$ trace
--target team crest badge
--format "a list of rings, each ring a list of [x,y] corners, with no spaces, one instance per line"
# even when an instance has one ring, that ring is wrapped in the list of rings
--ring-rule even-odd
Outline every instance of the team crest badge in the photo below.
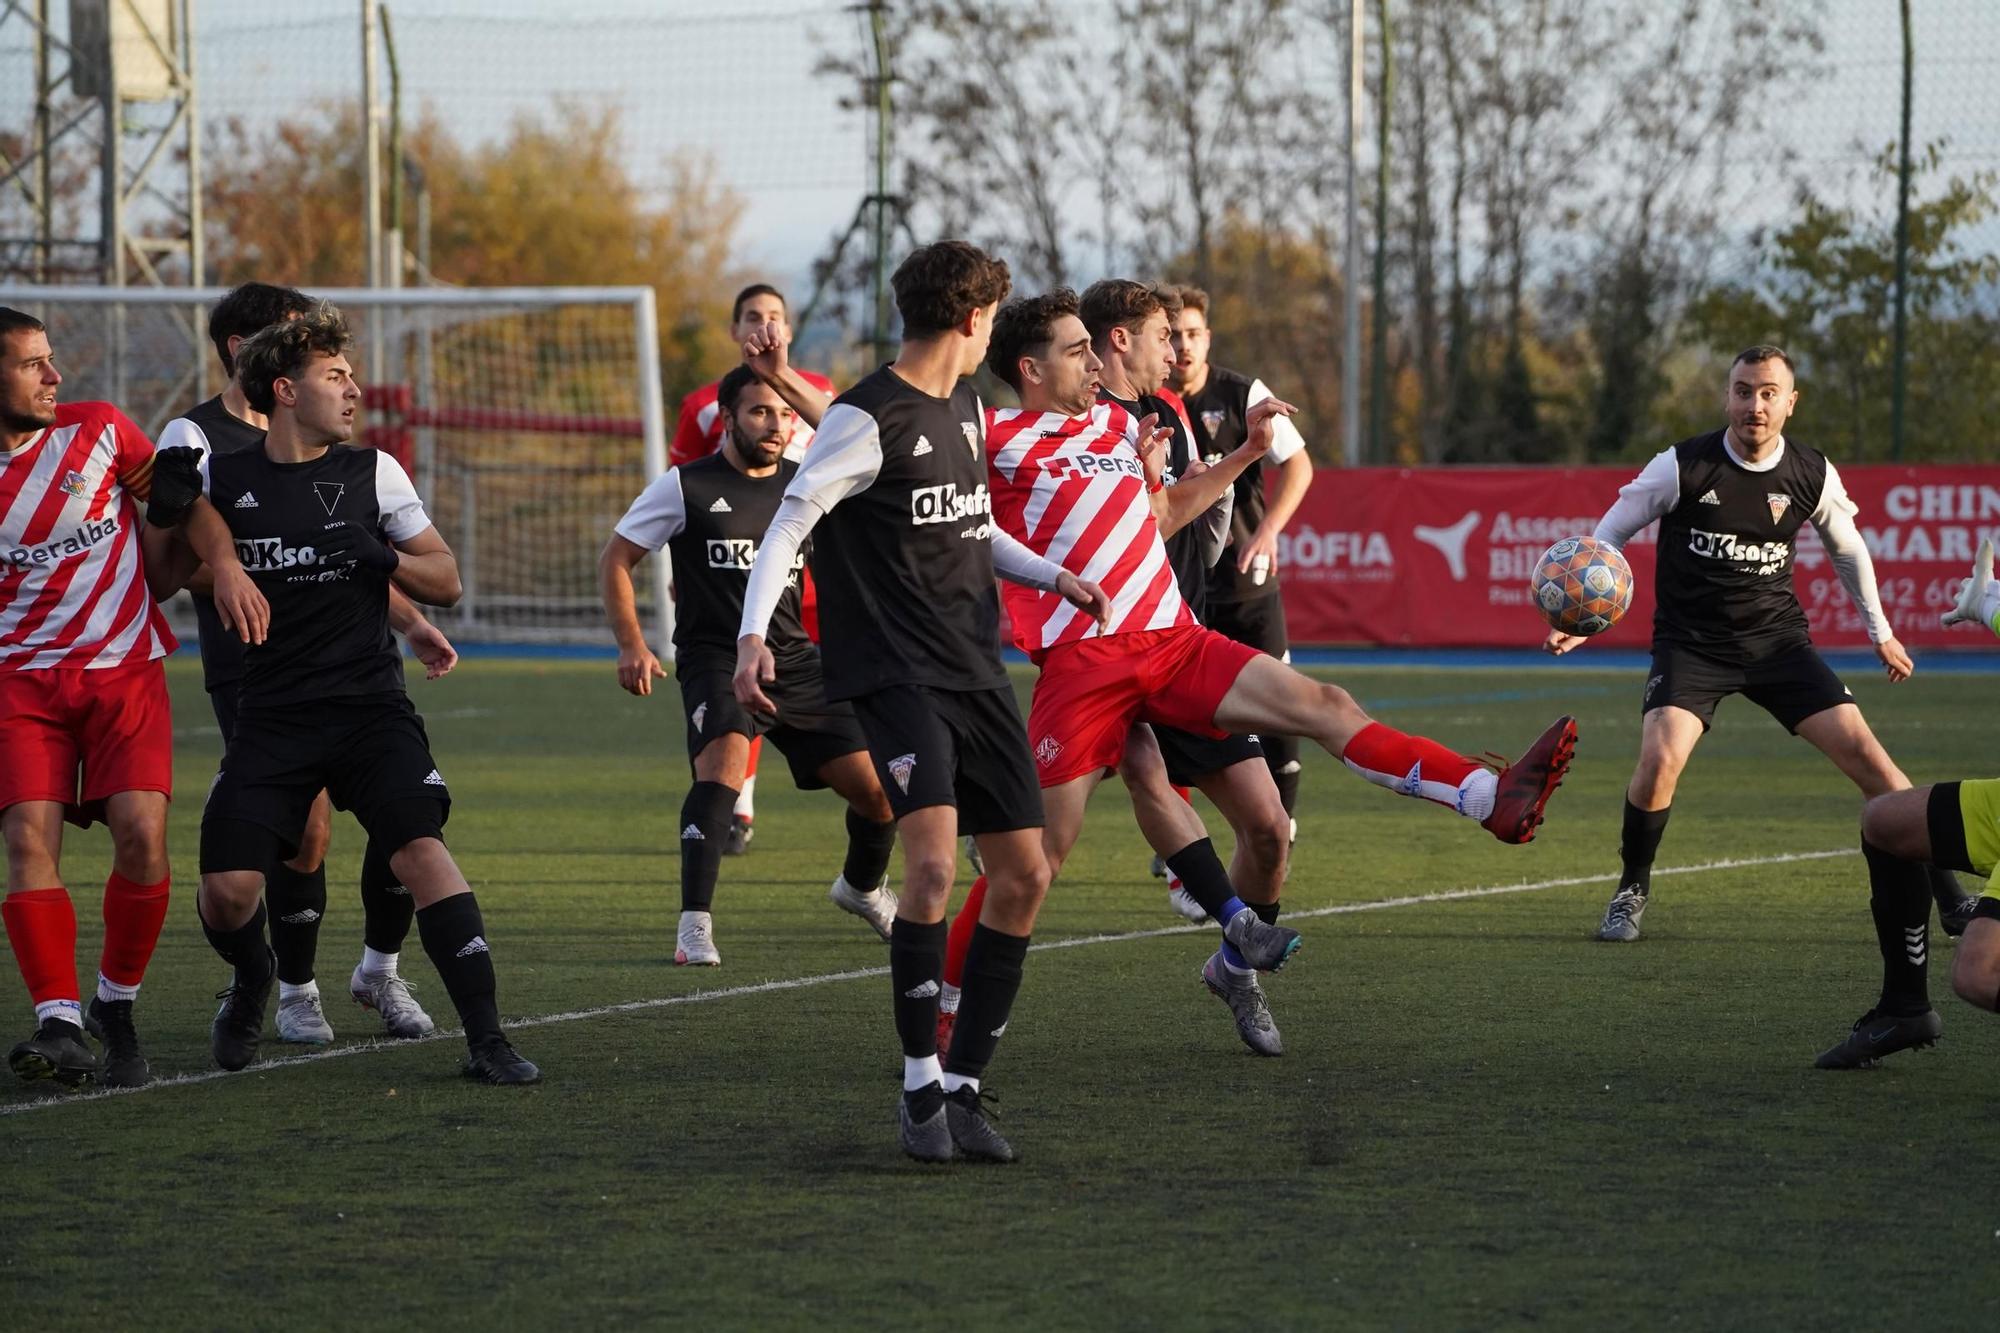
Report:
[[[702,730],[708,705],[704,702],[698,705],[691,714],[691,720],[697,733]]]
[[[1043,736],[1035,750],[1036,757],[1044,768],[1054,764],[1063,751],[1063,747],[1053,735]]]
[[[978,453],[978,429],[976,424],[972,422],[960,422],[961,428],[972,455],[976,458]]]
[[[87,480],[79,471],[69,470],[60,485],[60,490],[74,498],[83,499],[87,492]]]
[[[1776,493],[1767,493],[1767,502],[1772,519],[1774,523],[1780,521],[1790,504],[1792,499],[1788,495]]]
[[[912,752],[894,758],[888,761],[887,768],[903,793],[907,795],[909,791],[909,781],[915,765],[916,757]]]
[[[320,481],[315,481],[314,487],[320,501],[329,517],[333,515],[337,506],[344,495],[344,483]]]
[[[1200,412],[1200,416],[1205,432],[1212,436],[1218,431],[1226,416],[1225,410],[1211,409]]]

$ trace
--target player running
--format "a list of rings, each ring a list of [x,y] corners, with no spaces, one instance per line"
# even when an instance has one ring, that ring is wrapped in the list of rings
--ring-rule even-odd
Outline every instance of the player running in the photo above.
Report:
[[[1913,667],[1881,607],[1870,552],[1853,520],[1857,510],[1829,459],[1782,433],[1798,399],[1790,357],[1779,347],[1758,344],[1739,353],[1731,364],[1725,396],[1727,428],[1682,441],[1654,457],[1596,525],[1595,538],[1621,547],[1649,523],[1660,520],[1652,662],[1644,692],[1641,751],[1624,800],[1620,884],[1605,912],[1596,937],[1608,942],[1635,942],[1649,901],[1651,868],[1668,819],[1679,777],[1724,697],[1740,693],[1827,756],[1869,798],[1911,786],[1874,735],[1848,689],[1814,649],[1793,582],[1794,539],[1805,522],[1813,523],[1892,683],[1908,679]],[[1905,948],[1907,930],[1927,931],[1928,906],[1909,919],[1892,884],[1877,899],[1875,923],[1883,948]],[[1946,869],[1922,869],[1947,933],[1958,935],[1974,904]],[[1886,885],[1906,875],[1881,849],[1865,846],[1871,869]],[[1543,648],[1560,656],[1586,640],[1551,629]]]
[[[620,648],[618,674],[621,687],[643,698],[664,669],[646,644],[635,601],[632,571],[649,553],[668,546],[676,575],[675,670],[687,719],[687,745],[694,778],[680,809],[681,903],[675,963],[720,966],[711,913],[722,851],[751,742],[767,732],[790,764],[800,790],[831,788],[848,802],[846,860],[829,893],[832,901],[889,939],[898,899],[884,886],[896,828],[851,706],[827,702],[819,654],[800,624],[798,558],[772,618],[767,640],[778,674],[766,690],[778,707],[771,715],[746,710],[737,702],[731,682],[745,593],[761,539],[799,465],[781,457],[794,425],[794,412],[747,367],[737,367],[719,381],[718,406],[728,437],[719,453],[670,469],[646,487],[617,525],[598,560],[602,600]]]
[[[331,802],[323,790],[311,805],[297,857],[268,868],[265,895],[279,988],[276,1028],[282,1041],[322,1045],[334,1040],[315,978],[316,945],[327,902],[324,862],[331,835]],[[235,376],[235,355],[243,343],[267,325],[309,313],[317,303],[294,289],[251,281],[231,290],[211,311],[207,330],[229,381],[221,393],[166,424],[157,443],[160,449],[187,447],[205,455],[261,449],[268,419],[249,405]],[[349,993],[358,1004],[380,1013],[389,1036],[408,1039],[429,1035],[435,1027],[398,971],[400,949],[412,924],[414,907],[408,890],[398,883],[385,854],[371,840],[363,855],[360,890],[364,914],[364,950],[350,978]],[[224,629],[208,592],[213,577],[204,566],[187,581],[196,613],[204,682],[226,751],[233,732],[245,652],[241,638]],[[445,636],[392,584],[389,590],[391,622],[434,679],[452,670],[458,656]]]
[[[238,556],[271,602],[271,634],[247,652],[227,761],[211,789],[203,817],[199,912],[208,941],[236,973],[211,1028],[211,1052],[222,1069],[242,1069],[256,1057],[275,971],[261,900],[266,868],[296,854],[314,798],[324,788],[389,854],[391,869],[412,894],[420,938],[457,1009],[469,1046],[465,1075],[494,1085],[535,1083],[540,1071],[511,1047],[500,1027],[491,955],[478,902],[441,839],[451,797],[403,685],[400,655],[388,628],[388,588],[391,579],[414,600],[450,606],[461,594],[456,562],[395,460],[372,448],[337,448],[351,438],[361,394],[345,355],[351,337],[339,312],[323,305],[305,316],[265,328],[238,350],[238,377],[249,406],[270,418],[263,448],[197,459],[192,449],[161,452],[156,475],[199,474],[205,511],[224,515]],[[148,536],[155,556],[166,562],[170,544]]]
[[[1079,836],[1090,793],[1124,758],[1136,722],[1181,728],[1203,738],[1275,730],[1307,735],[1375,784],[1450,807],[1511,844],[1529,841],[1574,752],[1574,719],[1555,721],[1517,763],[1498,775],[1426,738],[1406,735],[1370,719],[1343,689],[1311,680],[1269,656],[1198,624],[1181,593],[1162,538],[1217,503],[1246,467],[1271,448],[1274,419],[1294,409],[1272,398],[1252,410],[1245,444],[1216,466],[1168,487],[1160,476],[1167,431],[1099,395],[1101,364],[1073,291],[1011,301],[995,319],[988,364],[1020,397],[1022,408],[990,413],[988,466],[996,524],[1031,550],[1104,587],[1112,609],[1101,625],[1059,598],[1009,588],[1008,608],[1018,641],[1040,667],[1027,726],[1048,819],[1042,846],[1055,875]],[[1191,846],[1164,846],[1190,894],[1224,929],[1224,943],[1203,968],[1204,984],[1230,1002],[1246,1044],[1269,1055],[1280,1053],[1273,1026],[1268,1049],[1245,1030],[1245,1010],[1269,1020],[1260,998],[1247,1000],[1258,970],[1279,967],[1298,944],[1296,933],[1266,923],[1232,891],[1230,878],[1204,836]]]

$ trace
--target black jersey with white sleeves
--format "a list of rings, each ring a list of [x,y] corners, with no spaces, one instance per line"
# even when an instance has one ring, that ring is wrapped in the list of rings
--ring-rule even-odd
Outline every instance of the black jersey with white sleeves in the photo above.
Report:
[[[261,448],[266,432],[231,415],[218,395],[193,407],[185,415],[168,422],[156,440],[156,450],[189,446],[204,456],[210,453],[226,454]],[[240,637],[224,628],[211,597],[191,593],[197,623],[205,689],[212,691],[225,686],[233,687],[242,676],[245,646]]]
[[[1287,415],[1272,418],[1273,439],[1267,455],[1248,465],[1233,483],[1233,509],[1227,546],[1208,574],[1208,600],[1218,603],[1251,601],[1278,595],[1279,571],[1273,567],[1260,582],[1255,571],[1238,569],[1238,547],[1252,541],[1264,521],[1267,505],[1265,463],[1280,464],[1305,450],[1305,441]],[[1248,412],[1260,402],[1273,396],[1264,382],[1222,367],[1211,366],[1201,391],[1184,397],[1196,453],[1212,467],[1248,439]]]
[[[202,465],[205,493],[231,531],[238,559],[271,606],[267,640],[246,650],[239,702],[243,710],[331,699],[401,694],[403,687],[401,659],[388,620],[388,574],[323,554],[317,547],[331,529],[352,521],[392,543],[410,540],[431,528],[430,521],[406,474],[393,458],[377,450],[337,445],[311,461],[279,464],[262,449],[207,456]]]

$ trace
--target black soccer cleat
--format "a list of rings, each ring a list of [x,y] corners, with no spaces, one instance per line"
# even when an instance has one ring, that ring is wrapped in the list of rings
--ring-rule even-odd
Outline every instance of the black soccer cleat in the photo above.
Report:
[[[538,1083],[541,1077],[538,1067],[517,1052],[504,1037],[495,1036],[484,1040],[471,1048],[463,1067],[464,1076],[475,1081],[497,1086],[526,1086]]]
[[[1876,1067],[1883,1057],[1905,1049],[1933,1047],[1941,1035],[1942,1020],[1935,1010],[1928,1009],[1916,1015],[1884,1015],[1872,1008],[1856,1022],[1848,1036],[1835,1046],[1820,1054],[1814,1063],[1820,1069],[1863,1069]]]
[[[898,1102],[899,1140],[904,1153],[917,1161],[936,1164],[951,1162],[954,1156],[953,1138],[948,1125],[945,1096],[939,1083],[934,1081],[919,1089],[901,1093]]]
[[[1952,904],[1939,904],[1937,911],[1941,928],[1946,935],[1955,939],[1961,936],[1976,914],[1979,900],[1978,895],[1964,895]]]
[[[9,1064],[14,1073],[25,1081],[49,1079],[66,1088],[79,1088],[89,1083],[98,1074],[98,1061],[85,1042],[83,1030],[74,1023],[52,1018],[41,1023],[33,1036],[17,1044],[10,1053]]]
[[[263,1025],[270,996],[276,984],[275,955],[273,955],[272,969],[262,985],[254,988],[236,983],[215,996],[223,1001],[211,1026],[211,1051],[218,1067],[233,1072],[245,1068],[257,1058]]]
[[[996,1113],[990,1108],[995,1096],[966,1085],[944,1096],[945,1117],[951,1141],[960,1155],[969,1160],[1012,1164],[1017,1156],[1010,1144],[990,1123],[989,1117]]]
[[[140,1047],[133,1021],[133,1001],[108,1001],[93,997],[86,1011],[87,1027],[103,1046],[98,1082],[103,1086],[117,1088],[134,1088],[143,1086],[151,1081],[149,1065]]]

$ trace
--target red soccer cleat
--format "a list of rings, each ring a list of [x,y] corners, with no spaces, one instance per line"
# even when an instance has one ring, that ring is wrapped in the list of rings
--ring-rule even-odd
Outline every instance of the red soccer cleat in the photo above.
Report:
[[[1565,776],[1575,750],[1577,729],[1574,717],[1565,715],[1550,725],[1516,761],[1498,774],[1494,809],[1481,825],[1504,843],[1523,844],[1532,841],[1548,800]]]

